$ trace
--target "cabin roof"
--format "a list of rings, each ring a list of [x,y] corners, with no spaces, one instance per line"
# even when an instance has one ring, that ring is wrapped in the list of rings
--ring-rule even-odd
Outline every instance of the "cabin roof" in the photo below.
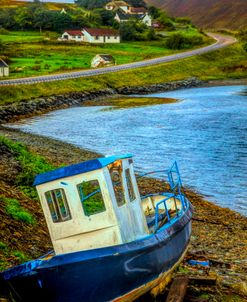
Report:
[[[65,167],[60,168],[46,173],[44,173],[37,175],[34,181],[34,186],[60,179],[88,172],[95,170],[100,169],[118,160],[132,157],[131,153],[126,155],[114,156],[99,158],[87,161],[77,164],[72,165]]]
[[[0,67],[8,67],[7,63],[1,59],[0,60]]]

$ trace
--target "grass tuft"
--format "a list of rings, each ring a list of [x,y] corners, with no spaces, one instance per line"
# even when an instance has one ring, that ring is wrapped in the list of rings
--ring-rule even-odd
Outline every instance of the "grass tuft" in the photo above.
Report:
[[[54,167],[50,164],[42,157],[38,155],[31,153],[27,148],[27,147],[20,143],[9,140],[3,137],[0,137],[0,142],[8,147],[14,154],[17,161],[21,164],[22,170],[18,175],[15,182],[22,191],[28,196],[33,199],[37,199],[37,194],[35,188],[33,188],[33,182],[37,174],[43,173],[52,170]]]
[[[14,219],[19,220],[25,223],[33,225],[36,223],[35,219],[32,214],[22,207],[19,202],[15,199],[9,198],[0,197],[0,200],[5,202],[5,209],[6,213],[12,217]]]

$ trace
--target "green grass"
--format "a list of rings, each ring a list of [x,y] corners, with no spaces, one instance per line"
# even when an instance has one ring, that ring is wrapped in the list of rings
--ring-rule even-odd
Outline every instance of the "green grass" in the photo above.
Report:
[[[20,251],[15,251],[13,252],[12,253],[12,254],[16,259],[19,263],[22,263],[30,260],[30,258],[25,255],[26,254]]]
[[[105,109],[102,110],[108,110],[125,108],[134,107],[146,106],[164,104],[169,104],[177,102],[177,100],[176,99],[168,98],[162,98],[134,97],[125,97],[121,98],[111,99],[107,100],[107,106],[113,106],[113,107]],[[99,104],[97,101],[97,105],[101,105],[99,101]]]
[[[13,219],[22,221],[23,222],[29,224],[34,225],[36,222],[32,214],[30,213],[20,205],[19,201],[18,201],[15,199],[11,198],[7,198],[0,196],[0,201],[5,203],[5,210],[7,214],[13,218]]]
[[[10,78],[27,77],[73,70],[84,69],[91,68],[91,60],[96,54],[103,53],[111,54],[115,58],[116,64],[123,64],[162,56],[174,53],[174,50],[170,50],[165,47],[165,40],[138,42],[125,42],[117,44],[112,44],[92,45],[85,43],[67,42],[59,42],[56,40],[59,35],[49,32],[41,34],[38,32],[18,32],[9,32],[9,34],[4,34],[0,35],[0,40],[6,44],[6,46],[2,54],[10,59]],[[187,34],[199,34],[195,28],[185,33]],[[206,44],[212,40],[204,37]]]
[[[168,63],[150,67],[103,75],[86,78],[82,78],[29,85],[12,86],[0,87],[0,105],[17,102],[23,100],[27,101],[33,98],[76,92],[94,91],[110,87],[115,88],[126,86],[138,86],[177,80],[181,80],[190,77],[197,77],[203,80],[212,80],[240,78],[247,78],[247,52],[244,51],[240,43],[229,47],[202,55]]]
[[[7,245],[1,241],[0,242],[0,249],[1,251],[5,251],[7,249]]]
[[[50,164],[42,157],[38,155],[31,153],[23,144],[14,142],[3,137],[0,137],[0,144],[6,145],[14,154],[16,159],[20,164],[22,169],[18,175],[15,182],[18,187],[28,196],[33,199],[37,199],[37,194],[35,189],[33,186],[33,182],[36,175],[42,173],[43,173],[51,170],[55,168]],[[15,206],[14,201],[11,205]],[[9,214],[11,210],[9,207]]]
[[[44,40],[44,39],[49,37],[49,35],[47,33],[41,34],[39,32],[29,31],[12,31],[14,32],[9,32],[9,34],[0,34],[0,40],[5,43],[11,44],[28,43],[39,42]]]

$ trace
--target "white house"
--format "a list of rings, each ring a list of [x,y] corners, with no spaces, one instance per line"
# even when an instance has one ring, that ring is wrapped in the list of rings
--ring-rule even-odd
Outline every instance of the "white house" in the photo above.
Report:
[[[0,59],[0,77],[9,76],[9,65],[8,67],[7,63]]]
[[[140,19],[143,23],[150,27],[152,26],[152,21],[151,16],[147,13],[146,13],[142,15]]]
[[[106,54],[98,54],[92,59],[91,63],[91,67],[94,68],[96,68],[106,66],[110,66],[115,64],[115,60],[112,55]]]
[[[125,12],[129,12],[130,8],[130,5],[128,4],[124,1],[112,1],[108,3],[107,3],[105,7],[106,10],[110,10],[114,11],[120,9],[121,9]]]
[[[66,41],[70,41],[83,42],[84,40],[84,35],[81,30],[66,30],[62,35],[62,37],[58,40]]]
[[[84,35],[84,40],[85,42],[94,43],[120,43],[120,35],[118,31],[113,29],[93,28],[84,28],[82,31]]]
[[[121,23],[122,22],[126,22],[132,19],[136,19],[139,20],[145,24],[150,27],[152,26],[152,19],[150,15],[146,12],[147,13],[135,13],[137,14],[131,13],[125,13],[124,11],[120,10],[118,10],[114,18],[117,22]]]

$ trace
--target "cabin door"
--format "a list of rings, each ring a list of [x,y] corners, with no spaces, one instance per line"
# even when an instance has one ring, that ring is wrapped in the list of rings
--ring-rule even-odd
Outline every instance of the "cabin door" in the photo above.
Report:
[[[135,237],[136,239],[140,237],[145,236],[148,231],[147,228],[146,222],[141,205],[140,197],[133,168],[129,163],[130,162],[124,162],[123,166],[124,166],[125,189],[125,194],[128,201],[129,214],[131,218],[133,231],[135,233]]]
[[[115,206],[115,210],[119,226],[121,231],[121,235],[123,240],[123,242],[129,242],[135,240],[136,236],[134,229],[133,221],[129,210],[128,199],[126,198],[125,189],[125,182],[123,170],[121,160],[116,166],[116,161],[113,166],[109,169],[112,182],[115,195],[116,202]]]

